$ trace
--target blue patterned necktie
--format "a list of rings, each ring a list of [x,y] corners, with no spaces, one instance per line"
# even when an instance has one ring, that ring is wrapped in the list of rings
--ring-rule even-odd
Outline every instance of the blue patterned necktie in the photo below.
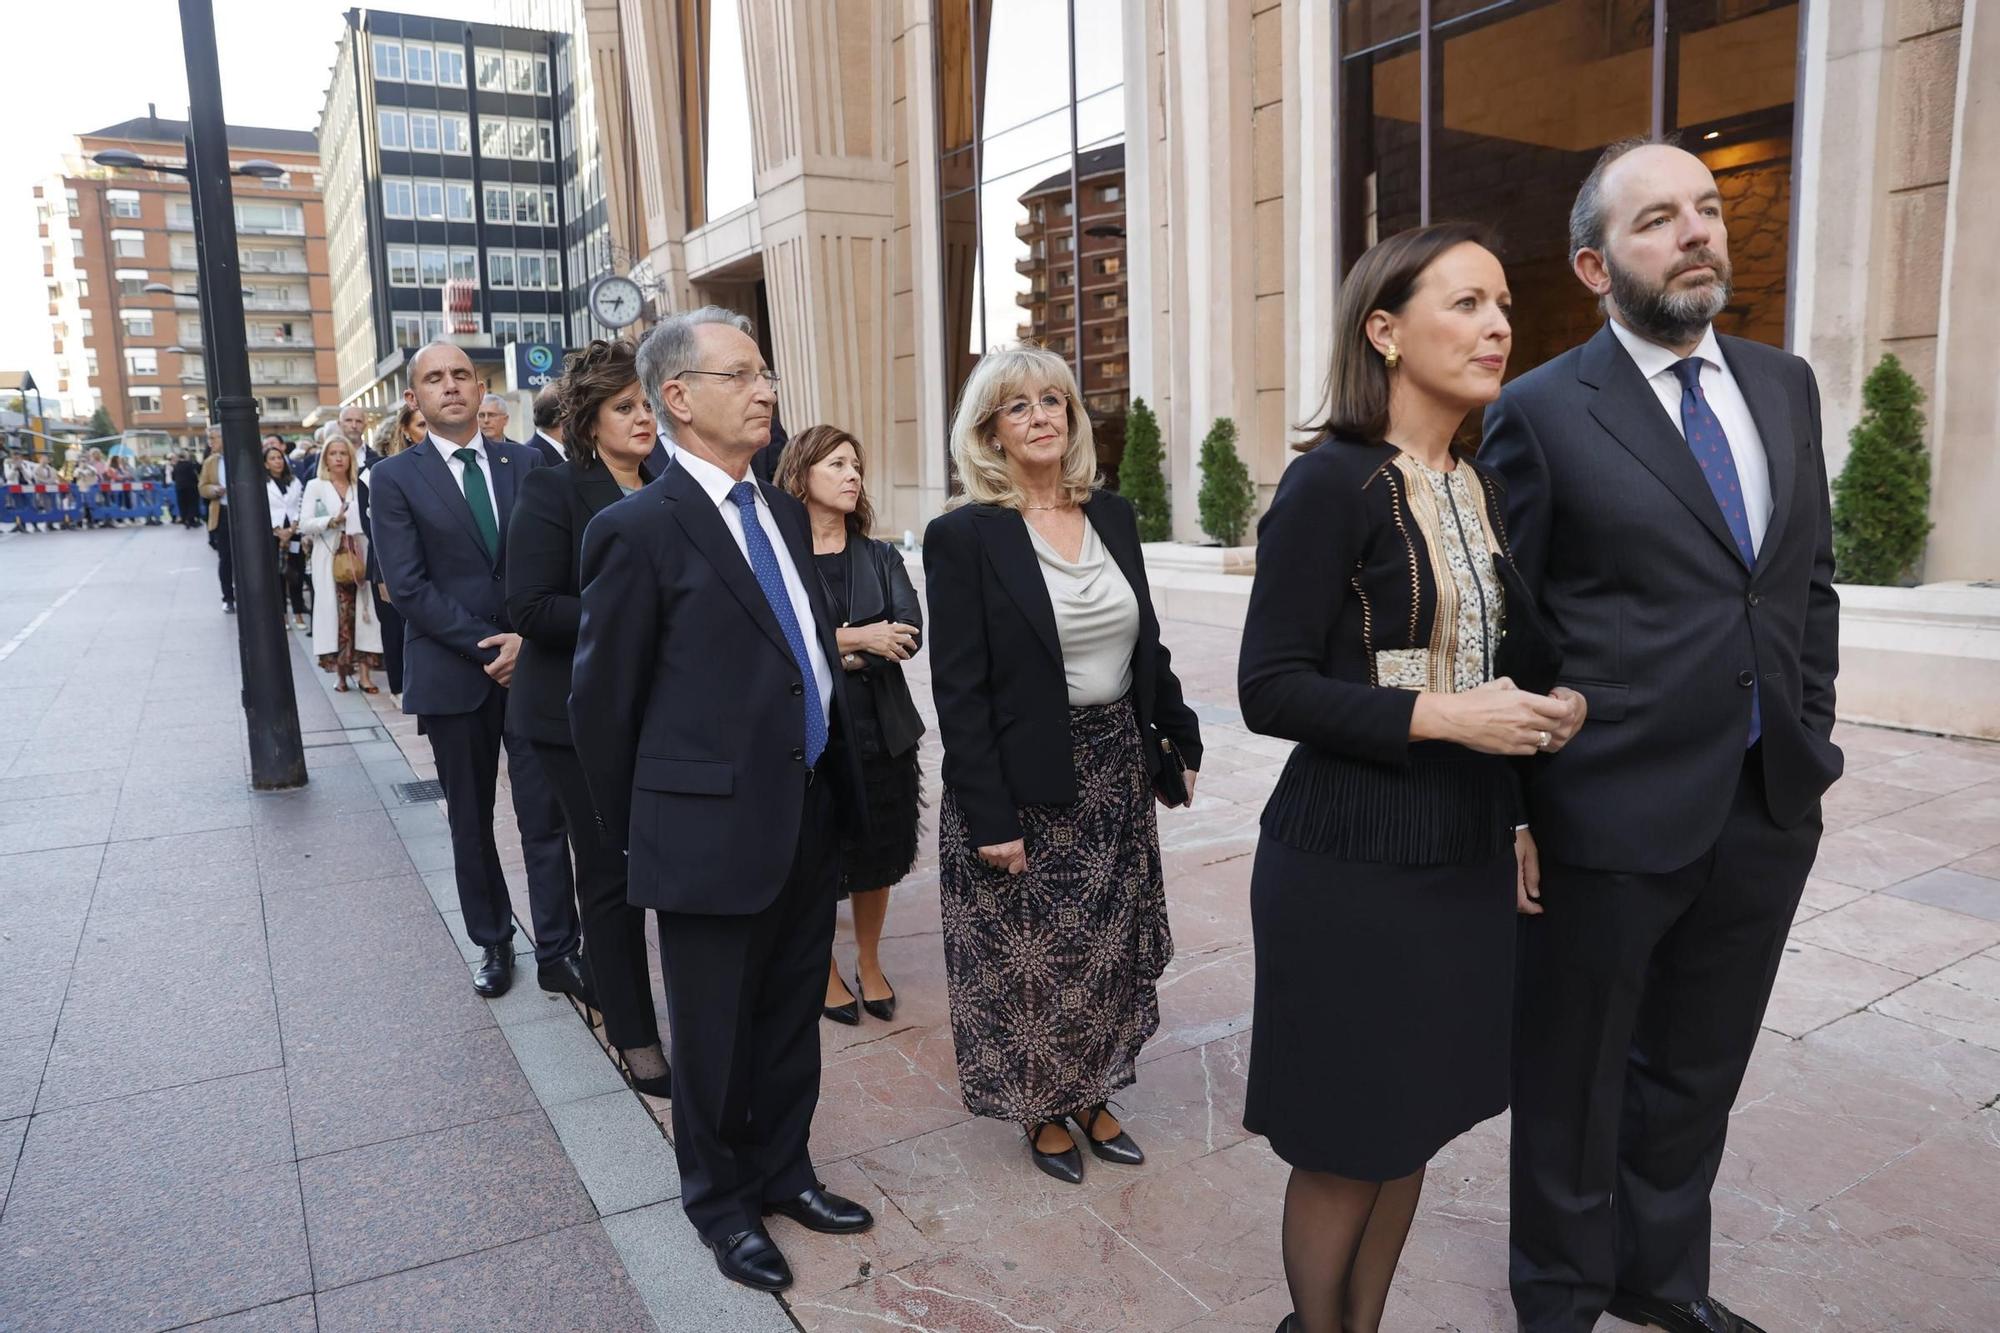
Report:
[[[756,507],[756,490],[748,480],[734,484],[727,496],[739,508],[744,540],[752,571],[782,631],[804,682],[804,721],[806,765],[815,767],[828,742],[828,727],[808,649],[783,580],[775,551],[759,520]]]
[[[1686,441],[1718,505],[1745,567],[1754,568],[1756,556],[1739,475],[1726,433],[1702,391],[1700,380],[1703,359],[1694,356],[1675,363],[1671,368],[1682,384],[1681,417]],[[1754,744],[1761,734],[1761,717],[1757,686],[1753,685],[1751,724],[1747,744]]]

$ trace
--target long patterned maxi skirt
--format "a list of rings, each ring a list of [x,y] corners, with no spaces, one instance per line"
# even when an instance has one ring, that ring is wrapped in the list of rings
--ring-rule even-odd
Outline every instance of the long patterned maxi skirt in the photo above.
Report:
[[[965,1102],[972,1113],[1022,1124],[1055,1119],[1097,1105],[1134,1081],[1139,1050],[1160,1025],[1156,983],[1172,957],[1155,809],[1135,710],[1128,699],[1114,704],[1070,709],[1078,797],[1073,804],[1021,807],[1028,869],[1016,877],[980,861],[953,793],[947,788],[940,811],[940,874],[945,960],[958,1074]]]

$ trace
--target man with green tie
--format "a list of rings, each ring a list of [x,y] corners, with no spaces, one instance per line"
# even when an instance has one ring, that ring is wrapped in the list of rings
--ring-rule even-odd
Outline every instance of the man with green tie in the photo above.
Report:
[[[410,364],[405,401],[420,410],[431,431],[426,442],[376,464],[370,475],[371,526],[381,575],[405,624],[404,712],[416,715],[431,744],[447,803],[456,881],[467,937],[483,951],[474,971],[474,990],[492,998],[511,984],[513,918],[492,826],[500,756],[504,746],[527,874],[541,988],[593,1003],[583,965],[573,874],[559,805],[529,744],[506,728],[508,686],[520,644],[505,611],[505,530],[522,473],[544,462],[537,450],[482,438],[474,415],[484,391],[464,350],[446,341],[422,347]]]

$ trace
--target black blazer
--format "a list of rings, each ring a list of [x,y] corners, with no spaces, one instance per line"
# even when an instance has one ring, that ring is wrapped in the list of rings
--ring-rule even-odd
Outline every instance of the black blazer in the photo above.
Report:
[[[509,619],[524,639],[510,687],[510,709],[515,732],[533,741],[560,746],[572,746],[568,708],[572,667],[581,615],[581,570],[584,533],[593,516],[625,497],[616,480],[601,463],[585,469],[566,463],[529,472],[523,480],[508,531],[506,602]],[[642,476],[649,482],[653,476],[642,466]]]
[[[628,895],[634,905],[695,914],[738,915],[759,912],[777,898],[796,854],[805,791],[802,695],[807,688],[770,606],[716,505],[682,466],[590,520],[583,542],[581,614],[569,707],[571,730],[604,838],[629,852]],[[813,569],[805,509],[796,498],[761,486],[812,605],[816,631],[832,675],[831,742],[814,780],[833,782],[843,821],[864,821],[859,762],[845,739],[852,730],[833,624]]]
[[[931,612],[932,685],[944,748],[943,781],[957,796],[975,846],[997,845],[1022,837],[1017,810],[1022,805],[1070,803],[1076,799],[1067,687],[1053,609],[1023,516],[1013,509],[971,503],[931,521],[924,542],[927,596]],[[1084,513],[1137,595],[1141,622],[1133,662],[1133,698],[1140,722],[1149,776],[1159,771],[1159,736],[1173,741],[1189,767],[1198,770],[1202,753],[1197,716],[1185,703],[1152,607],[1134,511],[1127,500],[1101,489],[1084,505]]]
[[[564,454],[555,447],[538,429],[526,442],[526,446],[541,454],[546,464],[551,467],[561,467],[567,460]]]
[[[843,560],[848,601],[846,627],[862,626],[878,622],[908,624],[918,632],[913,654],[922,648],[922,607],[899,548],[850,530]],[[919,742],[926,728],[913,700],[899,660],[863,653],[866,665],[849,675],[849,684],[868,689],[880,733],[881,753],[888,756],[902,756]],[[862,758],[875,758],[864,744]]]
[[[512,629],[505,609],[506,536],[521,476],[543,464],[539,453],[516,444],[487,442],[488,482],[500,535],[499,558],[489,558],[465,499],[444,460],[428,440],[379,463],[370,473],[371,543],[381,577],[405,623],[405,713],[447,715],[472,712],[484,703],[492,683],[482,668],[498,654],[495,648],[478,648],[480,640]]]
[[[1831,742],[1838,649],[1829,499],[1816,382],[1804,360],[1760,343],[1721,336],[1722,353],[1743,393],[1768,457],[1774,511],[1753,567],[1746,567],[1687,443],[1608,326],[1587,342],[1514,381],[1487,412],[1481,456],[1507,477],[1511,533],[1520,567],[1563,647],[1562,678],[1590,702],[1586,726],[1560,753],[1535,759],[1528,808],[1544,852],[1572,865],[1653,874],[1686,865],[1714,843],[1730,809],[1748,733],[1753,681],[1759,686],[1763,767],[1770,813],[1785,828],[1817,818],[1820,796],[1842,773],[1842,752]]]

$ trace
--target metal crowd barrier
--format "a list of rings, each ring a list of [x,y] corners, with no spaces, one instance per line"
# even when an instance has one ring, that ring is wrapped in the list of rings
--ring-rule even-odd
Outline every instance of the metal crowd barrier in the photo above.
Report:
[[[0,527],[66,525],[92,520],[101,523],[136,519],[155,522],[178,517],[175,493],[171,486],[150,482],[113,482],[84,488],[65,483],[0,485]]]
[[[80,509],[74,488],[67,484],[51,483],[47,484],[16,484],[0,487],[0,525],[12,527],[18,524],[45,526],[74,522],[80,520]]]

